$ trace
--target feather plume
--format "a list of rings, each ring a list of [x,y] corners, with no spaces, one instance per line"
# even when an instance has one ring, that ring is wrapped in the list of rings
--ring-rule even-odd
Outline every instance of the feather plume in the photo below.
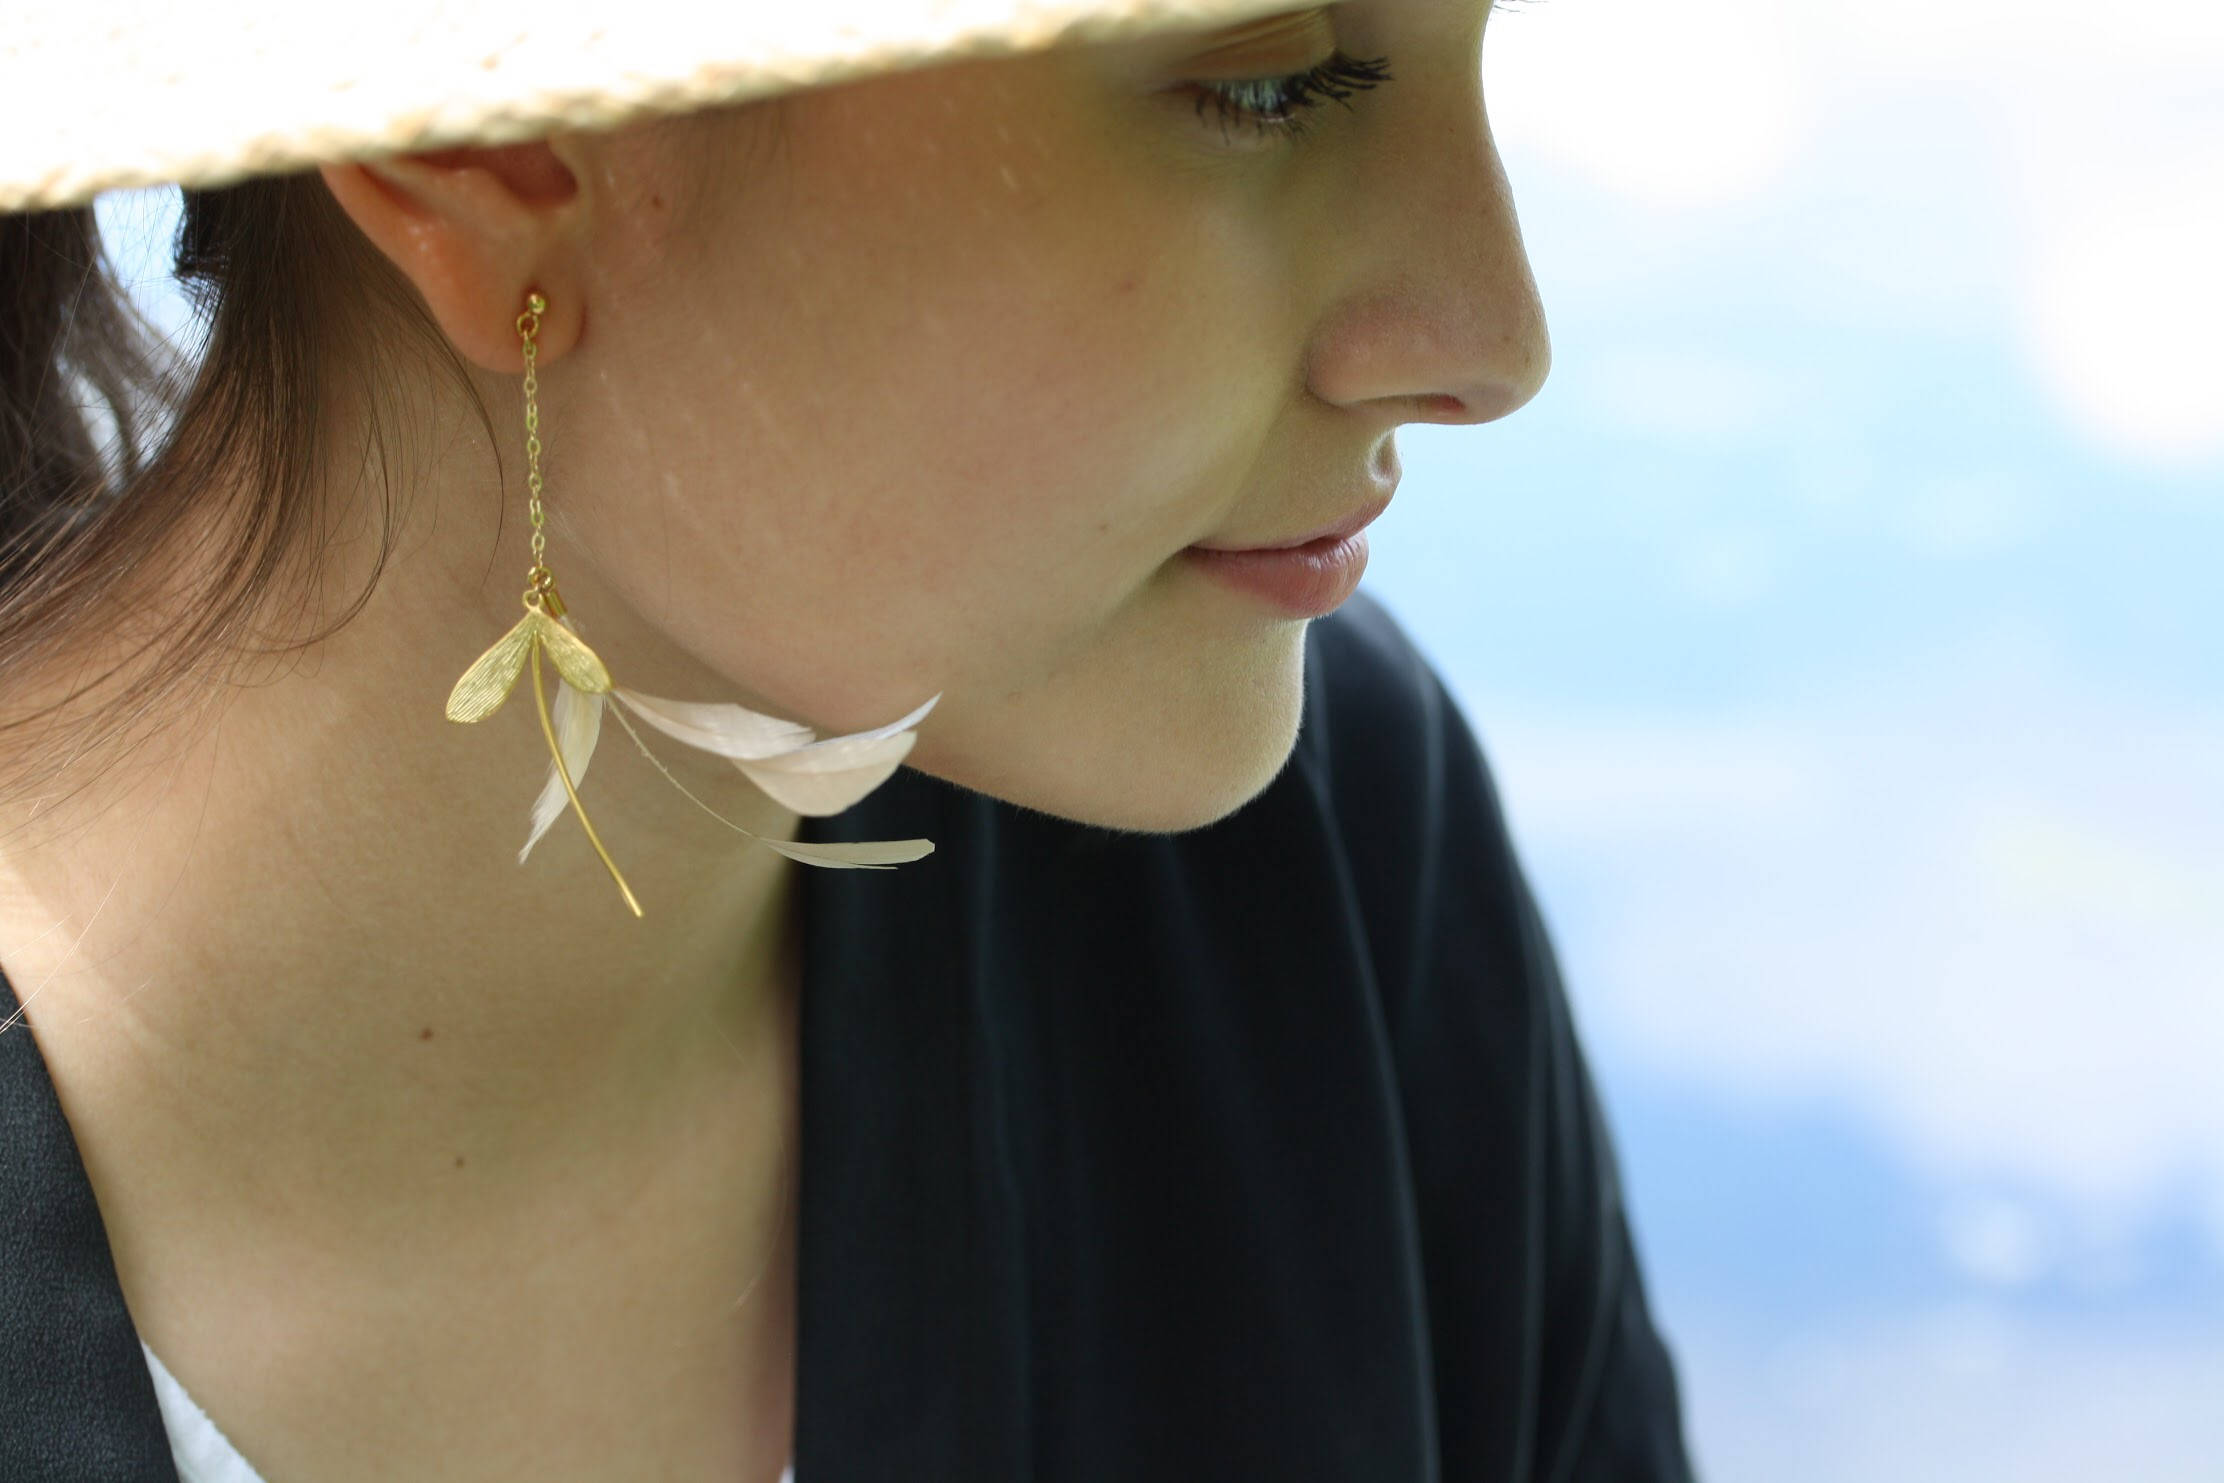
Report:
[[[570,773],[574,788],[582,786],[599,738],[602,715],[606,701],[602,694],[579,690],[567,681],[558,685],[558,694],[551,707],[554,728],[566,770]],[[547,780],[534,805],[529,836],[517,859],[523,865],[535,844],[565,810],[569,799],[552,759]]]
[[[915,860],[932,853],[935,847],[930,839],[891,841],[811,844],[798,841],[783,841],[757,836],[758,840],[783,855],[807,864],[835,868],[891,869],[897,863]]]
[[[813,742],[816,734],[810,728],[728,703],[683,702],[656,697],[623,687],[614,687],[612,694],[650,724],[693,747],[733,759],[770,757]]]
[[[903,718],[871,730],[822,740],[809,728],[732,705],[675,702],[617,686],[611,692],[623,704],[662,731],[699,748],[730,758],[754,784],[776,801],[805,815],[824,816],[845,811],[886,781],[917,740],[911,731],[939,702],[940,692]]]
[[[646,758],[674,787],[717,821],[799,862],[820,866],[842,868],[891,869],[896,863],[918,859],[935,851],[934,842],[924,838],[890,841],[811,843],[778,840],[755,834],[717,813],[678,781],[632,727],[622,706],[610,711]]]
[[[767,757],[750,759],[734,758],[735,765],[770,797],[803,815],[824,816],[843,812],[884,783],[917,741],[913,729],[941,698],[939,693],[901,719],[871,730],[818,741]]]
[[[599,739],[608,696],[667,734],[689,745],[727,758],[769,797],[803,815],[826,816],[845,811],[887,781],[916,742],[915,726],[939,703],[940,692],[899,720],[865,731],[821,740],[810,727],[731,704],[677,701],[617,686],[569,617],[550,620],[531,614],[473,667],[470,708],[480,716],[491,713],[523,668],[512,660],[520,650],[529,658],[535,636],[556,663],[560,678],[551,712],[557,747],[575,790],[582,785]],[[722,822],[801,863],[840,868],[885,868],[928,855],[935,846],[925,839],[814,844],[770,839],[731,823],[679,783],[621,715],[617,717],[642,751],[675,787]],[[528,838],[518,854],[521,865],[570,800],[552,757],[545,784],[533,806]]]

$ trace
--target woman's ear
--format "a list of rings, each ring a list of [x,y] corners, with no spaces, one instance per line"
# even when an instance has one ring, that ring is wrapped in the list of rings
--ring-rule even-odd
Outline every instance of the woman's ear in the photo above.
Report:
[[[414,284],[450,341],[467,360],[489,371],[514,375],[524,369],[516,323],[529,289],[538,289],[549,302],[537,340],[537,360],[544,364],[564,354],[578,340],[584,324],[581,260],[586,235],[579,177],[547,140],[507,146],[446,149],[318,168],[343,211]]]

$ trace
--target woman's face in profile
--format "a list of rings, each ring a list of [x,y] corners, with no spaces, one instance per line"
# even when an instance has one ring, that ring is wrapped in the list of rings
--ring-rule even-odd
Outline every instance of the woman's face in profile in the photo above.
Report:
[[[1257,794],[1284,764],[1300,718],[1304,624],[1196,570],[1184,547],[1283,544],[1383,499],[1395,481],[1399,423],[1479,421],[1507,414],[1537,392],[1550,360],[1545,324],[1480,96],[1481,0],[1373,0],[1289,13],[1209,33],[972,61],[805,92],[613,138],[579,345],[542,377],[552,484],[597,578],[739,693],[833,733],[880,725],[941,690],[909,765],[1039,810],[1114,827],[1179,830],[1213,821]],[[1304,109],[1284,83],[1341,52],[1382,62],[1391,80]]]

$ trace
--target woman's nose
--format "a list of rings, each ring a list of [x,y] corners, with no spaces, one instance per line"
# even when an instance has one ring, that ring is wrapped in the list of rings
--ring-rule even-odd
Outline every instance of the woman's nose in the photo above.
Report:
[[[1308,362],[1313,393],[1340,406],[1377,402],[1398,422],[1479,423],[1506,416],[1531,400],[1550,372],[1550,346],[1545,314],[1521,236],[1512,195],[1485,116],[1479,77],[1463,89],[1404,115],[1382,133],[1362,177],[1370,182],[1350,208],[1344,250],[1356,258],[1344,301],[1324,322]]]

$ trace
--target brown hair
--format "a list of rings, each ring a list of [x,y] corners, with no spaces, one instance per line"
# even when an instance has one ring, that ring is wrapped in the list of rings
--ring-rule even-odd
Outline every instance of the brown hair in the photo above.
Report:
[[[184,192],[174,267],[197,314],[197,353],[168,350],[133,306],[104,250],[92,206],[0,216],[0,801],[47,787],[78,755],[124,750],[137,727],[178,702],[221,693],[203,681],[243,658],[306,649],[338,631],[367,603],[397,531],[390,462],[382,442],[402,360],[421,357],[471,391],[465,366],[410,283],[353,225],[315,171]],[[376,467],[384,495],[381,542],[370,581],[347,609],[321,631],[263,646],[259,619],[299,596],[290,578],[314,579],[328,516],[329,410],[345,390],[330,378],[341,347],[370,401],[362,472]],[[194,532],[214,532],[206,577],[176,621],[145,622],[160,577]],[[16,714],[36,675],[51,683],[65,653],[76,669],[64,695]]]

